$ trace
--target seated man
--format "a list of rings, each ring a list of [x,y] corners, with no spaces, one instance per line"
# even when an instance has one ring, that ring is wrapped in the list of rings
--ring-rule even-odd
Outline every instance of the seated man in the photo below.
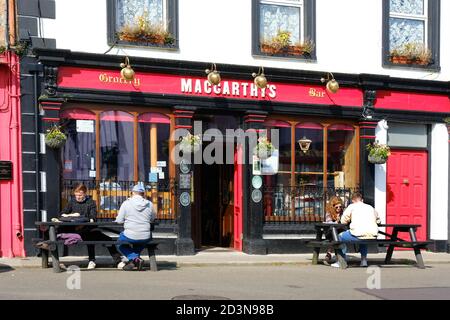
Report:
[[[349,230],[346,231],[339,234],[339,240],[349,242],[358,242],[364,239],[376,239],[378,234],[378,225],[380,222],[377,211],[371,206],[363,202],[362,195],[358,192],[353,194],[352,199],[352,203],[345,210],[341,218],[341,223],[345,224],[349,224]],[[367,245],[361,243],[360,247],[361,259],[361,267],[367,267]],[[346,259],[346,254],[347,248],[345,244],[343,244],[343,248],[338,250],[339,255]],[[340,267],[339,262],[332,264],[333,267]]]
[[[140,253],[146,247],[144,246],[151,238],[151,223],[155,218],[154,208],[152,203],[144,198],[145,189],[142,185],[138,184],[132,188],[132,197],[123,202],[120,208],[119,213],[115,221],[118,223],[124,223],[124,231],[120,234],[119,241],[126,241],[132,243],[132,247],[125,244],[120,245],[119,250],[128,258],[128,262],[124,267],[122,264],[118,267],[128,271],[135,269],[142,270],[144,262],[140,257]]]

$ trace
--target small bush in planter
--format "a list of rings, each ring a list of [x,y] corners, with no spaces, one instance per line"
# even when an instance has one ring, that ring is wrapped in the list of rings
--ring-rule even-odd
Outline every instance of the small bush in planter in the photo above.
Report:
[[[60,130],[60,126],[55,126],[50,129],[47,129],[47,131],[45,135],[45,144],[51,148],[58,148],[62,147],[65,143],[67,139],[66,135]]]
[[[200,136],[198,135],[193,135],[189,133],[181,139],[180,144],[180,150],[182,150],[184,154],[185,153],[197,152],[200,148],[201,142]]]
[[[258,158],[262,159],[266,159],[270,157],[275,149],[273,145],[268,139],[267,137],[260,137],[256,146],[253,151],[254,154],[258,156]]]
[[[384,144],[380,144],[376,141],[372,143],[367,145],[366,147],[369,152],[368,159],[369,163],[380,164],[384,164],[389,156],[390,156],[390,147]]]

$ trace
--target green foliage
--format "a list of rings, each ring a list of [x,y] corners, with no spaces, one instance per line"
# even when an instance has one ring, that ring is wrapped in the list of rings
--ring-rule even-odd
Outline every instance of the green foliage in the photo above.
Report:
[[[124,26],[117,32],[117,36],[120,40],[124,41],[137,42],[145,42],[162,45],[171,45],[175,43],[175,39],[171,33],[167,31],[164,25],[160,24],[153,24],[149,21],[148,12],[145,11],[142,15],[137,16],[134,24],[128,24]]]
[[[257,157],[267,157],[271,155],[275,149],[273,145],[268,139],[267,137],[263,136],[258,139],[258,142],[256,146],[253,151],[255,152],[253,153],[259,156]]]
[[[378,141],[375,141],[375,142],[368,144],[367,144],[366,148],[369,152],[369,156],[374,157],[386,159],[390,156],[390,147],[384,144],[379,144]]]
[[[67,139],[66,135],[61,131],[61,127],[56,125],[49,129],[48,128],[45,137],[45,144],[52,148],[58,148],[62,147],[65,143]]]

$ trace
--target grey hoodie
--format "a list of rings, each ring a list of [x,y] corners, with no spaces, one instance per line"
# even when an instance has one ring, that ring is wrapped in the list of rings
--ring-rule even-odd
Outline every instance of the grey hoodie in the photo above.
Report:
[[[139,195],[134,195],[128,199],[121,205],[118,216],[116,218],[115,222],[120,223],[124,223],[124,235],[129,238],[135,240],[143,240],[151,238],[150,224],[155,218],[155,214],[153,204]]]

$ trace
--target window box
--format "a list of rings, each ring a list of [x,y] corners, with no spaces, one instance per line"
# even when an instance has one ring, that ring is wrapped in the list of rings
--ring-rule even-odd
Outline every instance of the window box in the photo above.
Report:
[[[254,55],[265,56],[286,57],[304,59],[315,59],[315,0],[300,0],[296,1],[286,0],[277,0],[273,1],[259,0],[253,0],[253,9],[252,50]]]
[[[178,43],[177,12],[178,0],[140,0],[136,1],[120,0],[108,0],[108,39],[109,45],[120,44],[136,46],[141,46],[161,48],[178,48]]]
[[[390,0],[383,0],[383,66],[405,68],[413,68],[439,70],[439,58],[440,0],[433,1],[429,0],[410,1]]]

